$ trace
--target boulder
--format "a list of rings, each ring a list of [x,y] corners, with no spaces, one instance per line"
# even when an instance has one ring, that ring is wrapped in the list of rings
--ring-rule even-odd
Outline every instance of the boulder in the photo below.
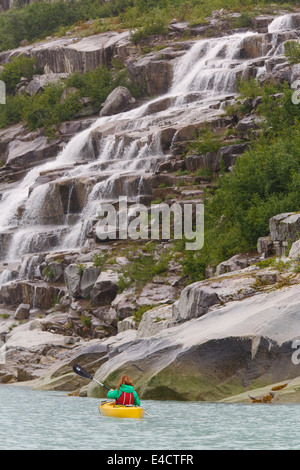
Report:
[[[72,297],[77,298],[79,298],[81,294],[80,284],[81,282],[81,275],[79,270],[79,266],[75,264],[70,264],[65,270],[65,280],[67,288]]]
[[[54,346],[65,348],[66,344],[64,335],[50,333],[50,332],[39,330],[41,329],[30,329],[30,322],[16,327],[7,335],[6,346],[8,350],[12,348],[23,348],[29,350],[32,348],[39,348],[46,345],[56,345]]]
[[[261,237],[258,239],[257,246],[257,252],[263,254],[264,254],[267,256],[271,256],[273,253],[273,243],[270,235],[266,237]]]
[[[253,286],[254,282],[253,273],[254,275],[258,267],[251,266],[237,271],[233,276],[231,273],[216,277],[207,280],[194,283],[184,288],[180,295],[179,300],[173,304],[173,319],[177,322],[187,321],[191,319],[200,317],[208,313],[215,305],[222,305],[231,301],[236,301],[253,295],[257,292]]]
[[[236,128],[237,131],[245,133],[258,129],[258,121],[256,116],[247,116],[240,120],[237,125]]]
[[[130,110],[133,106],[135,104],[135,100],[132,96],[129,90],[125,87],[119,86],[112,91],[107,98],[100,113],[100,116],[109,116]]]
[[[173,326],[177,323],[174,322],[172,304],[167,306],[160,306],[150,310],[145,313],[144,314],[139,325],[137,333],[137,337],[147,337],[152,336],[165,329]]]
[[[30,305],[28,304],[20,304],[17,309],[14,315],[14,319],[18,320],[22,320],[27,319],[30,317]]]
[[[223,147],[219,150],[217,154],[218,162],[222,161],[225,168],[227,169],[235,164],[236,158],[241,155],[248,149],[250,144],[249,142],[245,142],[245,143],[230,145]]]
[[[137,329],[137,325],[134,316],[132,316],[125,318],[125,319],[118,322],[117,325],[118,330],[118,334],[131,329]]]
[[[81,278],[80,285],[80,293],[81,297],[86,298],[88,297],[98,278],[101,272],[101,268],[100,267],[92,266],[88,266],[84,271]]]
[[[271,218],[269,222],[270,232],[272,241],[295,241],[299,238],[300,228],[300,213],[295,212],[293,213],[287,213],[279,214]]]
[[[299,260],[300,258],[300,240],[298,240],[292,244],[289,254],[289,257],[295,260]]]
[[[173,320],[176,322],[182,322],[187,321],[191,319],[200,317],[208,312],[209,308],[215,305],[220,303],[219,298],[214,289],[209,286],[205,285],[201,283],[195,283],[188,286],[183,290],[178,301],[174,303],[172,307],[173,313]]]
[[[100,268],[93,265],[93,263],[84,264],[76,263],[78,264],[71,263],[65,270],[65,280],[68,290],[72,297],[77,298],[87,298],[94,286],[101,272]]]
[[[132,316],[134,311],[136,308],[135,302],[134,304],[135,298],[134,291],[125,291],[120,294],[118,294],[111,304],[112,306],[116,311],[117,315],[120,320],[124,320],[125,319]]]
[[[51,74],[37,75],[33,76],[32,80],[29,83],[26,88],[27,93],[32,96],[40,92],[44,91],[47,85],[53,83],[57,83],[61,80],[68,78],[68,74],[61,74],[53,73]]]
[[[64,267],[63,263],[59,262],[53,262],[46,264],[46,265],[43,270],[43,276],[47,282],[59,282],[61,283],[64,282]]]
[[[256,278],[258,282],[258,283],[267,285],[269,284],[273,284],[277,283],[280,279],[280,277],[278,273],[270,270],[266,270],[257,274],[256,273]]]
[[[243,255],[234,255],[234,256],[227,260],[219,264],[216,269],[215,274],[216,275],[218,276],[223,274],[243,269],[258,261],[258,257]]]
[[[90,293],[91,301],[93,305],[97,305],[101,306],[110,304],[116,297],[119,289],[118,285],[118,281],[120,276],[119,274],[112,270],[103,271],[97,279],[95,284],[93,288]]]

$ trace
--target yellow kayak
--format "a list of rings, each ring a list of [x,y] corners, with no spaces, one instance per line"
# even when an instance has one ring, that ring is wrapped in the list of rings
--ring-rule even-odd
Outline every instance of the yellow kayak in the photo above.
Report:
[[[132,406],[118,405],[113,402],[104,402],[99,406],[99,410],[101,414],[101,415],[110,417],[125,418],[134,418],[139,419],[144,417],[144,410],[138,406]]]

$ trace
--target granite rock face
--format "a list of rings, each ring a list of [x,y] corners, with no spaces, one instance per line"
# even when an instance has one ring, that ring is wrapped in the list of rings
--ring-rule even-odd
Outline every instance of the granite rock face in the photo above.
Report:
[[[126,31],[121,33],[109,32],[84,38],[80,40],[66,37],[59,39],[52,39],[46,42],[37,43],[29,46],[21,47],[12,51],[2,52],[0,55],[0,62],[6,61],[11,57],[23,54],[36,58],[37,67],[43,68],[45,74],[61,74],[77,72],[84,72],[92,70],[101,65],[109,65],[114,55],[118,55],[121,59],[127,57],[127,49],[130,48],[129,33],[130,32]]]
[[[112,91],[107,98],[100,113],[100,116],[108,116],[119,113],[127,111],[133,107],[135,100],[127,88],[122,86],[119,86]]]

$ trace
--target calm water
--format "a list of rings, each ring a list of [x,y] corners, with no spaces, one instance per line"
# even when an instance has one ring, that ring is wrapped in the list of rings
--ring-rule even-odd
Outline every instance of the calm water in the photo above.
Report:
[[[300,405],[248,405],[226,404],[171,402],[143,401],[144,409],[153,416],[142,420],[118,419],[99,416],[98,407],[99,401],[95,399],[69,397],[65,393],[32,391],[26,388],[12,387],[1,385],[0,390],[0,449],[57,450],[61,449],[126,450],[135,450],[234,449],[300,449]]]

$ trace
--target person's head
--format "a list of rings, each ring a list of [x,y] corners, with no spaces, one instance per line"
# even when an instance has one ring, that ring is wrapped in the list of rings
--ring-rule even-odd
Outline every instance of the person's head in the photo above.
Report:
[[[120,380],[118,384],[118,390],[120,389],[121,385],[128,385],[133,386],[133,384],[129,376],[125,375],[123,375]]]

